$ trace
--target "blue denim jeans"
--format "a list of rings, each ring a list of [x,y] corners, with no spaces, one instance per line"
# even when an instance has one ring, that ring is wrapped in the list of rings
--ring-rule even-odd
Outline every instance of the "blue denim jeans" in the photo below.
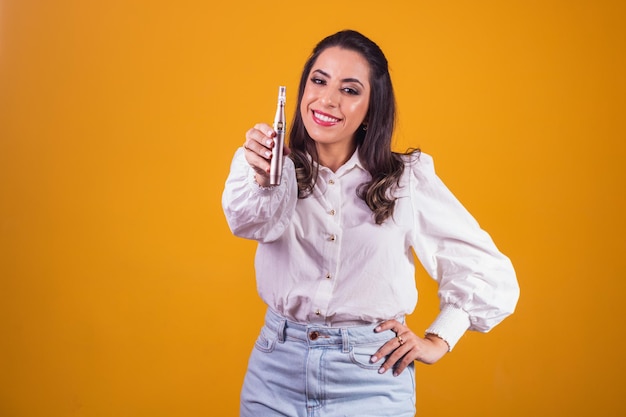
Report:
[[[375,325],[344,327],[328,327],[294,323],[268,309],[265,322],[251,355],[241,394],[240,417],[247,417],[386,417],[415,417],[415,384],[413,363],[395,378],[391,370],[379,375],[378,370],[383,362],[382,358],[377,364],[371,363],[370,358],[383,344],[396,335],[391,331],[374,333]]]

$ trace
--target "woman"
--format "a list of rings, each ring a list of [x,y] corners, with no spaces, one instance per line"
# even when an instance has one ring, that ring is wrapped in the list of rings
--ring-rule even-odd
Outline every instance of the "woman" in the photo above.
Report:
[[[452,349],[466,330],[488,331],[514,310],[520,291],[509,259],[500,253],[490,238],[436,176],[431,157],[416,150],[403,155],[390,151],[395,119],[395,100],[386,58],[377,45],[356,31],[341,31],[324,39],[315,47],[303,70],[298,95],[298,105],[293,122],[280,186],[268,186],[273,129],[265,124],[258,124],[247,132],[244,146],[236,151],[223,195],[223,207],[230,227],[235,235],[259,241],[255,262],[258,292],[268,306],[265,323],[251,355],[241,395],[241,416],[415,416],[414,361],[433,364]],[[422,337],[407,327],[403,318],[414,310],[417,300],[414,276],[413,250],[427,271],[439,282],[440,313]]]

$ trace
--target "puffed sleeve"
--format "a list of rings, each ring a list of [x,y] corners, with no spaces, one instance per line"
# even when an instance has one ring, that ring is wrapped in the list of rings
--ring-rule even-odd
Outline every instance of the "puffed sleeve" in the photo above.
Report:
[[[233,234],[240,237],[256,240],[260,242],[271,242],[280,237],[285,230],[294,212],[297,199],[297,186],[293,162],[289,157],[284,159],[282,178],[280,186],[262,187],[257,184],[254,178],[254,171],[245,160],[243,148],[239,148],[234,155],[229,173],[222,196],[222,206],[228,224]]]
[[[432,156],[422,153],[410,162],[411,175],[410,184],[412,196],[415,228],[413,238],[413,246],[417,256],[427,271],[439,284],[440,313],[426,332],[437,335],[447,342],[451,350],[467,329],[486,333],[513,312],[519,297],[519,288],[514,269],[509,259],[499,251],[491,238],[436,175]]]

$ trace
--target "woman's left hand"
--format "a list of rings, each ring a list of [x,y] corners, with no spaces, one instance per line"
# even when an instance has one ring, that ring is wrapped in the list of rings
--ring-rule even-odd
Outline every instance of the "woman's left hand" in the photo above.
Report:
[[[422,339],[414,333],[406,326],[395,320],[389,320],[384,322],[375,329],[376,332],[391,330],[395,332],[397,336],[386,343],[371,357],[372,363],[376,363],[382,358],[389,356],[381,366],[379,373],[383,373],[392,368],[395,376],[399,375],[407,366],[415,360],[428,364],[433,364],[443,357],[449,350],[448,344],[444,340],[433,334],[428,334]]]

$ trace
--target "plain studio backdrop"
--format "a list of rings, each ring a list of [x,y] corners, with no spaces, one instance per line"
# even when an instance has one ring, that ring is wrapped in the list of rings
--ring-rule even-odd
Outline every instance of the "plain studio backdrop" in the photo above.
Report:
[[[256,293],[253,267],[254,243],[231,236],[219,202],[232,155],[254,122],[272,122],[278,85],[286,85],[289,121],[294,110],[299,73],[316,41],[345,27],[359,30],[377,42],[388,56],[398,99],[399,124],[393,147],[399,151],[415,145],[434,156],[438,173],[514,263],[522,289],[517,312],[489,334],[467,334],[452,353],[434,366],[416,364],[417,406],[419,416],[625,416],[625,315],[620,307],[626,303],[625,180],[626,13],[624,1],[592,0],[548,1],[348,1],[344,2],[152,0],[4,0],[0,2],[0,416],[170,417],[237,416],[239,392],[248,357],[265,311]],[[408,323],[420,334],[438,311],[435,284],[420,268],[416,275],[421,301]]]

